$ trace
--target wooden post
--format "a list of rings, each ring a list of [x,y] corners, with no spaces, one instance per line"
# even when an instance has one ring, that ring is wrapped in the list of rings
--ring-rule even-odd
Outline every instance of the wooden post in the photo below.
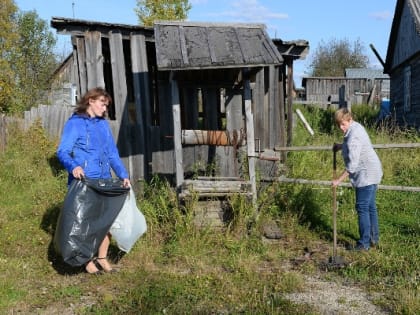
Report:
[[[75,99],[74,97],[75,104],[73,105],[75,105],[82,94],[81,89],[81,83],[82,77],[80,74],[85,72],[80,72],[79,69],[78,55],[78,51],[74,48],[72,53],[73,57],[73,61],[71,73],[71,79],[70,79],[73,84],[76,84]],[[82,43],[84,42],[80,39],[79,38],[78,42]],[[83,80],[85,79],[84,77]]]
[[[171,90],[172,104],[173,115],[174,131],[174,140],[175,160],[176,166],[175,164],[176,174],[176,186],[178,190],[184,181],[183,164],[183,159],[181,137],[181,120],[180,109],[179,96],[177,82],[173,78],[173,72],[171,72],[170,79]]]
[[[272,149],[277,143],[277,138],[279,135],[279,124],[278,95],[277,91],[278,87],[277,83],[278,81],[278,68],[272,65],[273,66],[269,66],[269,100],[267,116],[268,120],[268,127],[269,125],[267,144],[268,144],[268,148]]]
[[[247,144],[248,163],[249,173],[249,177],[251,185],[252,197],[254,206],[256,206],[256,186],[255,159],[255,143],[253,117],[252,111],[251,92],[250,84],[248,76],[245,69],[244,72],[244,88],[245,118],[246,122]]]
[[[97,87],[101,87],[105,88],[104,75],[103,68],[104,58],[102,52],[101,33],[98,31],[91,32],[86,32],[85,35],[86,62],[87,76],[87,90]]]
[[[261,67],[256,74],[255,79],[255,84],[252,92],[253,100],[253,104],[252,111],[254,118],[254,133],[259,139],[260,146],[264,149],[269,143],[265,141],[265,135],[268,134],[269,126],[265,124],[264,118],[265,114],[265,105],[266,101],[265,88],[265,68]]]
[[[117,144],[123,161],[130,175],[136,180],[138,176],[134,170],[133,154],[132,147],[133,144],[130,140],[130,135],[128,121],[128,116],[127,101],[128,93],[125,72],[125,66],[123,46],[122,34],[118,32],[114,32],[110,31],[109,36],[110,58],[112,74],[112,83],[114,98],[115,121],[112,121],[114,135],[117,139]]]
[[[291,146],[292,145],[293,133],[293,63],[292,59],[288,59],[287,61],[286,59],[287,65],[287,70],[288,68],[287,75],[287,146]]]
[[[73,38],[74,42],[75,43],[72,44],[76,46],[77,58],[77,68],[79,76],[79,81],[77,81],[79,85],[78,90],[79,94],[79,98],[80,97],[86,93],[88,84],[87,81],[86,58],[86,55],[85,42],[82,38],[77,37]]]
[[[313,130],[305,118],[302,112],[298,109],[296,109],[296,112],[307,130],[311,135],[312,136],[314,136],[314,132]]]
[[[278,80],[277,84],[278,88],[278,93],[279,119],[279,135],[278,144],[283,147],[287,146],[286,145],[286,133],[285,110],[285,104],[284,89],[283,84],[285,75],[283,69],[283,65],[281,68],[277,66]],[[287,152],[281,152],[281,157],[282,163],[286,161]]]
[[[128,122],[127,97],[127,87],[125,73],[125,67],[123,47],[122,37],[121,33],[116,33],[110,32],[109,35],[111,67],[113,76],[114,101],[115,111],[115,119],[120,122],[120,125],[127,124]]]
[[[339,108],[346,108],[347,106],[345,98],[345,85],[341,85],[339,89]]]
[[[147,180],[149,177],[149,162],[151,162],[151,148],[150,144],[151,134],[150,130],[151,122],[149,84],[149,76],[147,60],[147,56],[145,38],[144,34],[132,34],[130,43],[133,79],[134,98],[135,102],[136,124],[136,130],[135,139],[138,139],[139,159],[140,167],[142,167],[142,171],[139,175]]]
[[[235,177],[240,175],[239,165],[238,160],[242,150],[238,150],[241,144],[236,142],[242,138],[241,130],[244,130],[243,111],[243,91],[236,88],[226,88],[225,103],[224,101],[226,117],[226,130],[228,137],[228,141],[232,147],[217,148],[218,159],[218,163],[221,175],[226,176],[231,176]]]

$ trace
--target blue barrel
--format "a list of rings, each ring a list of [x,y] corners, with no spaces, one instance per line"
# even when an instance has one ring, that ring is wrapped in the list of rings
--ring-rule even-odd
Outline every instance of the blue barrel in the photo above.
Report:
[[[382,110],[385,114],[389,114],[390,112],[390,99],[386,98],[382,98],[381,105],[381,112]]]

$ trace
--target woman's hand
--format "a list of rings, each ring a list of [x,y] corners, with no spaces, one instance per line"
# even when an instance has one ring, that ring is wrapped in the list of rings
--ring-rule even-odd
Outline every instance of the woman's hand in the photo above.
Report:
[[[342,144],[338,143],[334,143],[333,146],[332,150],[334,151],[332,152],[337,152],[341,150],[342,148]]]
[[[123,179],[123,186],[126,187],[131,187],[131,184],[129,179],[128,178],[124,178],[126,179]]]
[[[85,177],[84,171],[82,167],[80,166],[75,167],[72,171],[72,175],[77,179],[81,179]]]
[[[349,173],[348,174],[347,170],[344,170],[340,176],[338,178],[334,179],[333,178],[332,185],[334,187],[336,187],[343,181],[348,177]]]

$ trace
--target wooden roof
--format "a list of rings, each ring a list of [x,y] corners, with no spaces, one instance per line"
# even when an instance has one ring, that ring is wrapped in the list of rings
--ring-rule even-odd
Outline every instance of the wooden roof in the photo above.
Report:
[[[50,23],[51,27],[55,28],[59,34],[83,35],[87,31],[97,31],[101,32],[105,36],[111,31],[119,31],[124,36],[128,37],[132,33],[143,33],[146,37],[147,40],[153,38],[153,28],[143,26],[111,23],[95,21],[89,21],[69,18],[59,17],[52,17],[51,21]]]
[[[163,21],[161,22],[155,22],[155,36],[157,63],[159,70],[180,70],[243,67],[252,67],[283,64],[283,59],[276,47],[271,40],[265,30],[265,26],[261,24],[236,24],[206,23]]]
[[[394,55],[395,46],[397,41],[398,33],[401,22],[403,10],[406,4],[410,10],[410,11],[417,33],[420,34],[420,0],[397,0],[389,39],[387,52],[386,59],[384,67],[384,73],[390,73],[392,66],[392,62]]]
[[[306,58],[306,57],[309,52],[309,42],[305,40],[285,41],[284,41],[280,39],[273,39],[273,42],[283,57],[288,57],[294,59],[298,59],[302,60]]]

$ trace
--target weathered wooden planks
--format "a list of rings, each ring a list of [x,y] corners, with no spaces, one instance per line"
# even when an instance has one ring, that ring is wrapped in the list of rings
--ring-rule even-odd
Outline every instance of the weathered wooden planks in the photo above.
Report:
[[[220,179],[216,180],[202,180],[184,180],[180,188],[180,198],[184,198],[189,196],[210,197],[225,196],[235,194],[243,194],[248,196],[252,196],[252,185],[249,181],[237,180],[224,180]]]

